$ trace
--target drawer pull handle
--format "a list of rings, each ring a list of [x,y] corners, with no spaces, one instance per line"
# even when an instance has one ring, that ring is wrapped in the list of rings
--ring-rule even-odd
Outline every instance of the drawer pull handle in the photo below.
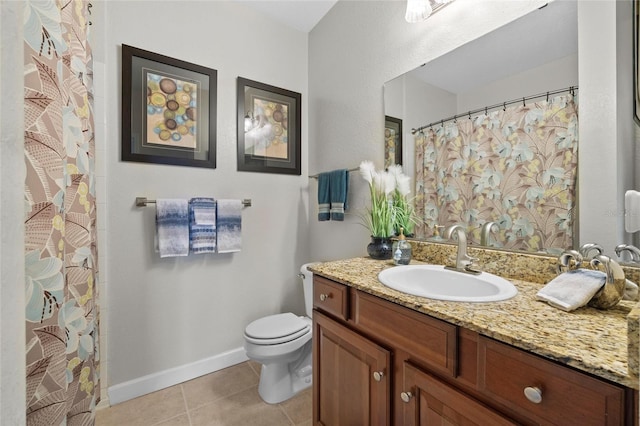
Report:
[[[529,401],[533,403],[538,404],[542,402],[542,392],[540,388],[536,387],[527,387],[524,389],[524,393],[526,397]]]
[[[383,379],[384,375],[384,372],[380,371],[380,372],[377,371],[373,373],[373,377],[375,381],[379,382]]]
[[[331,294],[320,294],[319,299],[320,297],[320,301],[325,301],[330,298],[331,298]]]
[[[411,398],[413,398],[413,394],[410,392],[402,392],[401,395],[400,395],[403,402],[408,403],[410,402]]]

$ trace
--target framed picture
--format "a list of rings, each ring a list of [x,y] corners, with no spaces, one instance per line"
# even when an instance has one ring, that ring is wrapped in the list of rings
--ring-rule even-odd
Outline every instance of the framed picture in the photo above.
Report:
[[[238,171],[244,171],[301,175],[301,94],[243,78],[238,77],[237,84],[237,143]]]
[[[122,161],[130,161],[212,168],[216,168],[216,115],[217,93],[217,71],[215,70],[126,45],[122,45]]]
[[[385,169],[394,164],[402,165],[402,119],[396,118],[389,116],[385,116],[385,125],[384,136],[385,146],[384,151],[385,155],[385,159],[384,163]]]
[[[633,58],[634,70],[633,68],[634,76],[634,118],[637,124],[640,125],[640,67],[639,63],[640,43],[640,0],[633,0]]]

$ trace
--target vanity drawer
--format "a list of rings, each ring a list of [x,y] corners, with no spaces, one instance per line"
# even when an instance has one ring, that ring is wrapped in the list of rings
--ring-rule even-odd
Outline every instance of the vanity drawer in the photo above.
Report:
[[[478,350],[478,387],[480,391],[497,402],[521,413],[537,423],[544,424],[567,425],[621,425],[624,421],[624,390],[618,387],[529,353],[497,342],[480,335]],[[534,399],[536,395],[535,388],[540,391],[541,398],[538,403],[531,402],[525,395],[526,387]]]
[[[348,320],[348,287],[344,285],[319,276],[314,276],[313,281],[313,306],[318,309],[334,316],[340,319]]]
[[[351,317],[357,328],[376,340],[391,346],[401,348],[409,354],[413,360],[445,375],[455,377],[456,373],[457,349],[457,327],[453,325],[360,291],[353,291]]]

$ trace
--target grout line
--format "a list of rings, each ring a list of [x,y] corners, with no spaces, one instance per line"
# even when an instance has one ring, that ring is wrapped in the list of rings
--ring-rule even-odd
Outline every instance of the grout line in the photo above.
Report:
[[[186,394],[182,383],[181,382],[180,387],[181,393],[183,398],[184,406],[185,404],[185,409],[187,416],[189,424],[189,426],[192,426],[192,424],[189,407],[187,403],[186,396]]]
[[[282,403],[279,403],[278,406],[283,413],[284,413],[285,417],[289,420],[290,424],[290,425],[295,426],[295,424],[291,418],[288,414],[286,409],[282,406]]]

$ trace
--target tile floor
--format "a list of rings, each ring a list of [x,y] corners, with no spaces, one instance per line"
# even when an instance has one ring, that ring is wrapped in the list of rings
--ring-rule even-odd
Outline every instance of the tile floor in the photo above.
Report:
[[[175,426],[307,426],[312,424],[312,396],[310,388],[291,399],[276,405],[266,404],[258,395],[258,388],[260,364],[249,361],[199,378],[118,404],[106,409],[98,410],[96,416],[96,426],[150,426],[154,425]]]

